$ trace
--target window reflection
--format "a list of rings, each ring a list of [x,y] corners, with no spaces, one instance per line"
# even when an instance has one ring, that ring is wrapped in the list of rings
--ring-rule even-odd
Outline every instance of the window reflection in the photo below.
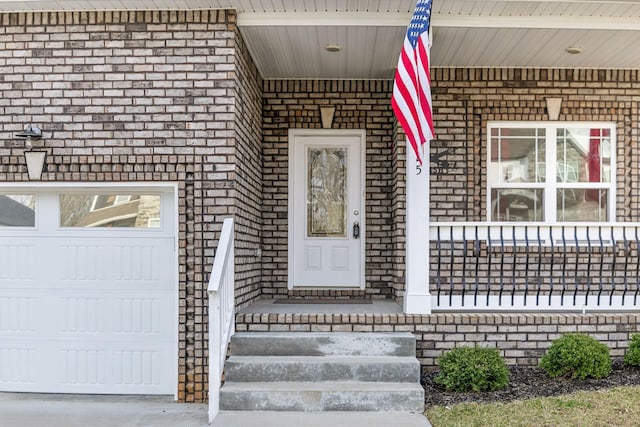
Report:
[[[60,213],[60,226],[65,227],[81,227],[85,228],[100,227],[117,227],[151,229],[160,228],[160,211],[161,199],[160,195],[130,194],[61,194],[59,199]]]
[[[35,225],[36,196],[32,194],[0,194],[0,226],[11,227],[34,227]]]
[[[493,189],[491,194],[492,206],[491,220],[505,222],[519,222],[542,221],[544,217],[543,189]]]
[[[492,129],[491,150],[490,179],[496,182],[507,183],[528,182],[545,182],[545,148],[544,143],[545,129],[509,128]]]
[[[557,220],[567,222],[599,222],[608,221],[608,191],[605,189],[567,189],[558,189],[557,208]]]
[[[573,182],[606,183],[611,181],[611,151],[610,130],[595,128],[560,128],[557,132],[557,172],[558,182]]]

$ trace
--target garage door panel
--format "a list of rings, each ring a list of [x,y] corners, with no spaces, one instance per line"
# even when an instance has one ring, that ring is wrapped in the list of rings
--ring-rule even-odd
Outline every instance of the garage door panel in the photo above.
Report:
[[[105,295],[105,291],[70,290],[58,291],[54,304],[47,298],[43,298],[42,305],[51,305],[55,310],[51,315],[53,319],[58,319],[57,332],[69,336],[75,334],[84,337],[89,334],[100,334],[105,339],[123,340],[128,335],[134,335],[137,340],[142,335],[154,336],[162,334],[173,328],[175,318],[168,314],[174,311],[170,292],[138,292],[122,290],[119,297]]]
[[[35,331],[35,318],[37,307],[37,302],[36,298],[29,295],[22,295],[17,292],[11,295],[0,296],[0,332],[11,333],[29,333]]]
[[[104,386],[108,385],[107,373],[108,365],[107,360],[108,352],[87,346],[87,348],[63,348],[58,350],[56,363],[58,367],[56,383],[62,384],[68,387],[77,386],[81,387],[98,386]]]
[[[9,345],[4,344],[0,346],[0,391],[63,392],[76,393],[125,394],[167,394],[166,384],[174,379],[170,370],[164,369],[171,362],[163,348],[149,348],[143,345],[136,348],[117,348],[110,350],[101,350],[89,344],[61,347],[51,343],[40,349],[25,347],[16,342]]]
[[[17,243],[13,244],[5,242],[0,245],[0,281],[7,281],[16,282],[33,280],[34,276],[33,262],[36,260],[36,254],[35,245]]]
[[[123,239],[111,239],[103,238],[97,243],[87,242],[92,239],[75,239],[67,240],[63,246],[58,249],[56,264],[58,268],[56,277],[62,282],[93,281],[132,282],[138,284],[151,283],[157,286],[172,285],[165,280],[167,274],[171,274],[173,264],[172,253],[161,248],[172,247],[173,242],[171,238],[158,239],[148,242],[144,239],[123,244]]]
[[[57,364],[59,368],[57,382],[64,385],[68,391],[79,392],[95,392],[97,387],[103,385],[102,390],[108,388],[110,393],[119,393],[123,394],[136,393],[163,394],[166,382],[171,380],[171,373],[162,368],[170,361],[161,347],[156,348],[145,346],[113,348],[107,351],[94,348],[89,344],[75,346],[71,348],[59,348]]]
[[[0,344],[0,391],[11,390],[16,389],[16,387],[32,387],[36,382],[36,373],[34,370],[37,352],[35,348],[27,344],[5,341]]]
[[[62,334],[67,335],[71,333],[96,334],[104,334],[107,329],[107,299],[94,296],[69,296],[67,297],[59,298],[59,303],[54,305],[57,309],[52,315],[52,318],[57,319],[59,323],[57,330]]]

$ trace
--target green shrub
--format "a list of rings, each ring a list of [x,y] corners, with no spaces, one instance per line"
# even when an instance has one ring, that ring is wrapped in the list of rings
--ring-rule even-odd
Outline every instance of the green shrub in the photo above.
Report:
[[[540,366],[552,377],[569,376],[574,379],[599,378],[605,378],[611,371],[611,360],[609,356],[609,348],[595,339],[585,334],[565,334],[561,338],[554,340],[551,346],[541,360]]]
[[[438,360],[440,371],[434,380],[448,391],[464,392],[469,391],[493,391],[501,389],[507,386],[509,382],[509,373],[505,361],[500,355],[497,349],[481,348],[477,347],[471,348],[466,347],[451,350]]]
[[[640,334],[633,334],[631,337],[631,341],[627,352],[624,358],[624,362],[629,365],[634,366],[640,366]]]

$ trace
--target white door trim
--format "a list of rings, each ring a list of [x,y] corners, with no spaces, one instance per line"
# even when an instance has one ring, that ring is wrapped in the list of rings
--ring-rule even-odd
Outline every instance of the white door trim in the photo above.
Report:
[[[176,401],[178,399],[179,359],[179,350],[178,346],[179,330],[179,224],[178,213],[179,209],[178,190],[178,183],[173,182],[41,182],[0,182],[0,192],[5,191],[11,192],[30,191],[36,193],[44,193],[54,191],[68,190],[70,192],[78,192],[105,191],[111,189],[121,189],[128,192],[139,191],[149,191],[162,194],[163,212],[171,213],[172,217],[162,221],[165,225],[170,223],[173,230],[173,263],[175,267],[172,274],[173,292],[172,302],[174,319],[172,359],[174,360],[172,376],[174,380],[173,394]],[[166,233],[164,224],[160,230],[147,232],[140,230],[140,236],[151,235],[159,233]],[[109,236],[116,238],[123,234],[115,230],[109,230]],[[37,226],[32,229],[35,236],[40,231]],[[58,218],[58,212],[56,211],[51,217]],[[31,231],[20,227],[22,233]],[[76,234],[82,235],[83,230],[79,230]],[[42,215],[37,210],[36,215]],[[60,229],[56,224],[55,228]],[[6,232],[11,232],[7,228]]]
[[[294,285],[294,257],[300,254],[295,254],[292,249],[294,246],[294,239],[293,220],[298,213],[293,202],[294,192],[294,183],[292,177],[294,176],[296,147],[295,140],[297,136],[334,136],[343,137],[354,136],[360,138],[361,143],[359,156],[360,166],[360,205],[358,209],[360,213],[360,236],[359,240],[360,260],[359,273],[360,281],[360,286],[351,289],[364,289],[366,284],[365,277],[365,247],[366,223],[366,130],[347,130],[307,129],[289,129],[288,138],[288,289],[315,289],[309,286],[299,287]],[[323,286],[317,288],[322,290],[331,289]],[[343,286],[334,289],[350,289]]]

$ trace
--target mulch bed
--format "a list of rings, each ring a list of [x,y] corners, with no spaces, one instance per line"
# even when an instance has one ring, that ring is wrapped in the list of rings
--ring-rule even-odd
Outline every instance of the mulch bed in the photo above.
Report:
[[[613,361],[613,371],[608,377],[601,379],[573,380],[569,378],[549,378],[543,370],[537,367],[510,367],[510,385],[503,390],[494,392],[462,393],[445,392],[434,380],[438,372],[424,372],[421,379],[421,383],[425,389],[425,403],[427,409],[435,405],[448,406],[465,402],[507,402],[538,397],[556,396],[584,390],[589,391],[629,385],[640,386],[640,368],[626,366],[620,358]]]

